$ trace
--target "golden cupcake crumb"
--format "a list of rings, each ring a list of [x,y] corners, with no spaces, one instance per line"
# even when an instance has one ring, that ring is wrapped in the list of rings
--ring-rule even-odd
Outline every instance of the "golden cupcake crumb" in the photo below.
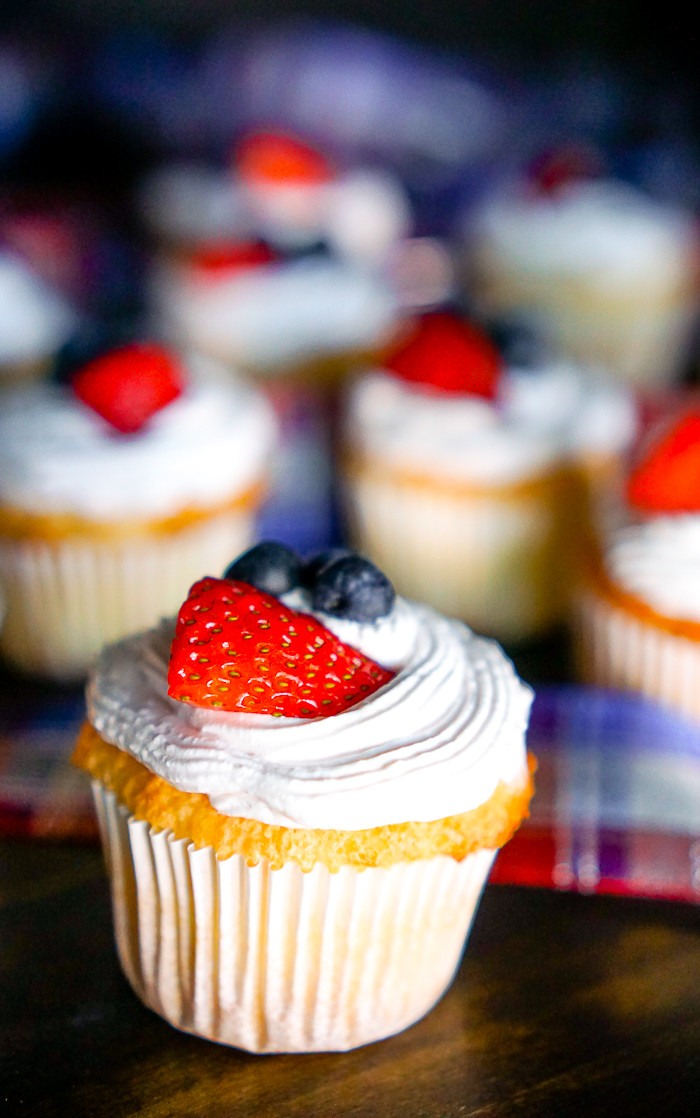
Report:
[[[332,830],[282,827],[248,819],[225,816],[214,809],[205,794],[180,792],[123,750],[106,742],[87,721],[82,728],[72,759],[75,764],[112,791],[136,818],[146,821],[156,830],[171,830],[176,839],[188,839],[198,847],[212,846],[219,860],[240,854],[251,867],[266,859],[275,870],[292,860],[307,872],[320,862],[333,872],[345,866],[385,868],[403,862],[449,855],[459,862],[479,848],[495,849],[505,844],[526,815],[533,790],[532,774],[537,764],[530,755],[528,780],[515,788],[500,782],[489,800],[473,810],[434,821],[393,824],[362,830]]]

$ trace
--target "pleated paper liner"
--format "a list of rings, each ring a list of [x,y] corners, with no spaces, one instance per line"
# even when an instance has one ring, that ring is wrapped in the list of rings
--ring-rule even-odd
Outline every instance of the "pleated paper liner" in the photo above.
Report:
[[[603,589],[592,583],[581,591],[574,612],[574,644],[579,676],[588,683],[603,687],[638,692],[700,722],[700,640],[665,626],[655,624],[653,619],[609,598]]]
[[[111,881],[117,946],[124,970],[135,991],[145,1003],[179,1029],[256,1053],[347,1050],[397,1033],[425,1015],[446,990],[456,970],[495,852],[482,849],[461,862],[446,857],[402,863],[387,869],[345,867],[333,874],[320,864],[305,874],[293,862],[273,871],[265,861],[250,868],[239,855],[218,861],[212,848],[199,848],[135,818],[97,781],[93,789]]]
[[[104,536],[68,535],[45,540],[37,538],[0,538],[0,573],[7,611],[0,637],[0,650],[10,664],[24,671],[67,682],[82,677],[104,644],[156,623],[161,617],[175,614],[193,581],[205,572],[218,574],[252,541],[254,508],[247,506],[206,515],[175,531],[142,531]]]

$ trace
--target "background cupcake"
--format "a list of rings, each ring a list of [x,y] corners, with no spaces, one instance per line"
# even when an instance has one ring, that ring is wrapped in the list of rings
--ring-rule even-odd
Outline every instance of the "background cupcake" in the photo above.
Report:
[[[281,565],[268,544],[229,569],[226,579],[200,579],[173,623],[106,649],[89,688],[89,719],[73,759],[91,774],[111,872],[117,941],[126,975],[145,1002],[182,1029],[256,1052],[345,1050],[393,1034],[424,1016],[451,981],[497,846],[509,837],[526,810],[530,791],[524,736],[531,697],[498,647],[426,608],[397,599],[383,574],[353,554],[303,569],[288,551]],[[254,582],[274,586],[281,599],[255,587]]]
[[[580,672],[585,679],[600,685],[638,691],[675,707],[694,718],[700,719],[700,446],[700,411],[695,404],[656,436],[632,472],[628,486],[628,524],[606,535],[599,561],[592,564],[575,610],[575,629]]]
[[[506,371],[487,337],[448,314],[426,316],[401,348],[389,357],[386,368],[362,375],[351,390],[345,428],[344,484],[350,528],[357,545],[389,572],[400,592],[453,612],[475,628],[515,642],[541,633],[564,618],[578,544],[587,536],[591,507],[597,505],[597,488],[590,484],[599,465],[608,481],[633,430],[632,404],[621,399],[620,429],[598,431],[595,383],[565,367],[544,364],[540,369]]]
[[[204,569],[219,570],[232,551],[251,540],[273,439],[274,425],[266,402],[242,382],[222,379],[218,370],[202,358],[180,359],[176,354],[150,344],[134,344],[98,357],[75,373],[71,386],[47,382],[7,392],[0,413],[0,580],[8,608],[0,648],[9,662],[21,669],[60,678],[81,676],[104,642],[148,625],[176,606],[195,574]]]
[[[469,220],[465,261],[473,293],[484,313],[521,312],[541,323],[563,356],[577,362],[599,364],[615,376],[640,386],[667,385],[685,369],[697,316],[698,274],[698,235],[691,212],[651,198],[629,185],[609,179],[577,177],[580,166],[570,166],[565,154],[539,166],[538,174],[492,192]]]
[[[336,361],[375,350],[390,339],[401,309],[400,299],[385,271],[391,252],[410,229],[410,209],[402,186],[390,174],[362,168],[342,174],[317,149],[287,134],[251,131],[238,146],[230,170],[191,169],[155,178],[142,196],[144,214],[162,242],[180,246],[179,252],[158,258],[148,286],[155,329],[170,338],[260,374],[290,373],[319,365],[326,376]],[[193,197],[199,198],[194,217],[191,212]]]
[[[47,371],[53,358],[75,330],[78,323],[77,315],[66,300],[39,277],[22,259],[18,254],[0,245],[0,389],[20,381],[36,379]]]

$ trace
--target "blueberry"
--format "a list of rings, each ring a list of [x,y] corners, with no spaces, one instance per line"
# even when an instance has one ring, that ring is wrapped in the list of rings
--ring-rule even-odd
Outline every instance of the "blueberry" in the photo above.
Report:
[[[492,322],[489,327],[489,333],[507,366],[522,369],[533,369],[543,364],[547,358],[547,346],[541,330],[538,330],[536,322],[523,316],[509,316]]]
[[[273,541],[263,541],[242,554],[226,569],[223,578],[242,581],[277,597],[298,586],[300,579],[301,563],[296,553],[284,545]]]
[[[313,608],[337,617],[364,622],[371,622],[387,615],[391,611],[395,598],[395,592],[388,578],[371,562],[354,554],[346,554],[321,567],[312,588],[311,604]]]
[[[304,587],[309,589],[313,588],[321,570],[330,563],[340,558],[354,554],[351,550],[339,546],[325,549],[312,555],[304,564],[301,571],[300,584]]]

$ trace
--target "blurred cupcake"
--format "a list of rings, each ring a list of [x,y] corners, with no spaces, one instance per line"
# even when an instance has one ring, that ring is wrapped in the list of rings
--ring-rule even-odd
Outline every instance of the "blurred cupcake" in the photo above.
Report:
[[[20,256],[0,246],[0,389],[20,381],[36,379],[47,371],[54,356],[76,328],[77,316],[67,302],[26,265]]]
[[[224,379],[206,360],[194,357],[183,362],[173,353],[151,344],[136,344],[99,356],[77,371],[70,386],[47,382],[7,391],[0,414],[0,579],[8,608],[0,648],[9,663],[23,670],[62,679],[81,676],[105,642],[152,623],[175,607],[195,574],[205,568],[220,570],[230,553],[250,540],[273,440],[274,425],[266,402],[242,382]]]
[[[202,579],[193,586],[175,625],[172,621],[104,650],[88,688],[89,717],[73,759],[90,774],[111,876],[117,945],[125,974],[145,1003],[182,1030],[257,1053],[347,1050],[391,1035],[419,1020],[443,994],[455,971],[496,849],[509,838],[526,812],[531,788],[524,742],[531,695],[497,645],[422,606],[397,599],[382,572],[352,554],[304,569],[288,550],[267,543],[233,564],[224,579]]]
[[[473,290],[484,313],[519,311],[540,320],[563,355],[576,362],[599,364],[626,381],[643,386],[668,384],[682,371],[689,352],[698,307],[698,236],[692,214],[656,201],[629,186],[611,180],[578,178],[566,154],[542,164],[531,180],[505,187],[489,196],[469,223],[467,265]]]
[[[632,406],[626,398],[567,367],[545,365],[539,369],[504,371],[497,351],[483,334],[447,313],[425,316],[415,330],[389,358],[385,368],[360,376],[351,391],[345,426],[345,489],[351,533],[358,547],[387,571],[402,594],[426,601],[467,621],[471,626],[510,642],[530,638],[564,619],[578,547],[587,536],[591,508],[597,517],[599,484],[605,488],[616,471],[620,453],[633,431]]]
[[[592,564],[576,604],[574,620],[579,670],[585,680],[604,686],[636,691],[663,702],[696,719],[700,719],[700,408],[695,403],[656,435],[632,471],[628,486],[628,524],[610,532],[604,541],[601,555]]]
[[[340,173],[316,149],[288,135],[252,132],[238,145],[227,181],[223,172],[163,178],[151,184],[147,212],[161,242],[179,243],[179,252],[156,262],[149,286],[154,328],[168,338],[259,373],[287,373],[319,367],[325,373],[351,356],[374,353],[391,339],[403,302],[391,276],[399,267],[393,255],[406,237],[411,222],[408,202],[398,180],[370,168]],[[196,194],[202,201],[195,208],[190,201]]]

